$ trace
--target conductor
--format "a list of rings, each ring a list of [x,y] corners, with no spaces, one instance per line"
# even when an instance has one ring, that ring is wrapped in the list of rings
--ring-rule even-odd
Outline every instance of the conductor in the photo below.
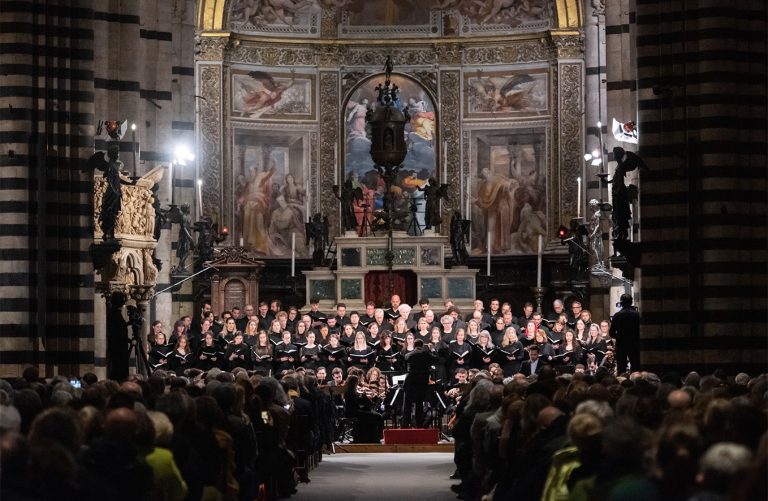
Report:
[[[614,314],[609,333],[616,341],[616,354],[618,373],[620,374],[626,371],[628,359],[632,371],[637,371],[640,367],[640,315],[636,307],[632,306],[633,302],[633,297],[629,294],[622,294],[620,298],[621,309]]]
[[[436,355],[431,349],[431,345],[424,346],[423,340],[417,338],[414,342],[414,350],[405,356],[405,360],[407,364],[407,376],[404,385],[405,394],[404,398],[403,417],[402,424],[403,428],[411,428],[411,421],[412,407],[415,403],[416,409],[416,425],[420,426],[423,421],[424,413],[424,402],[426,399],[429,382],[429,378],[432,365],[436,359]]]

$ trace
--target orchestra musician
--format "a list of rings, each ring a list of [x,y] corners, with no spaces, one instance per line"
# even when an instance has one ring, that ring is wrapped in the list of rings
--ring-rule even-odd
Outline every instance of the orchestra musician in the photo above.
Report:
[[[379,414],[371,410],[371,402],[366,396],[366,389],[356,374],[352,374],[347,379],[345,384],[346,388],[344,394],[344,413],[347,418],[357,419],[358,423],[355,434],[354,441],[360,443],[379,443],[382,438],[384,422],[383,417]]]

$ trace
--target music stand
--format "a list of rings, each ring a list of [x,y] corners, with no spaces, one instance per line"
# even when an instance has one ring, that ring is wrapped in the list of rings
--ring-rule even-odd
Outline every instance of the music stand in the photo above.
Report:
[[[363,209],[363,214],[362,221],[359,232],[359,236],[362,237],[368,236],[369,231],[371,235],[375,236],[372,225],[368,217],[368,210],[371,205],[364,203],[360,205]]]

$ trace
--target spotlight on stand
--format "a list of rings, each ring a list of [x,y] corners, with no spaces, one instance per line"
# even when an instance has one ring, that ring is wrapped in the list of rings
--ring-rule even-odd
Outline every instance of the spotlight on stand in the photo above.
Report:
[[[558,229],[558,238],[560,239],[561,245],[565,245],[567,240],[569,231],[567,227],[563,225],[560,225]]]

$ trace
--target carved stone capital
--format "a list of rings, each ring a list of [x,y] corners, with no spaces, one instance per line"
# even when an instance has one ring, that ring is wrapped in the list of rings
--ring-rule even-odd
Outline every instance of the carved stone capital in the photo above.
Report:
[[[230,42],[230,38],[221,36],[212,37],[210,36],[197,36],[196,39],[197,52],[196,59],[202,61],[222,61],[225,57],[225,53]]]
[[[558,59],[580,59],[584,57],[584,38],[580,35],[553,35],[552,40],[555,48],[556,54],[555,54]]]

